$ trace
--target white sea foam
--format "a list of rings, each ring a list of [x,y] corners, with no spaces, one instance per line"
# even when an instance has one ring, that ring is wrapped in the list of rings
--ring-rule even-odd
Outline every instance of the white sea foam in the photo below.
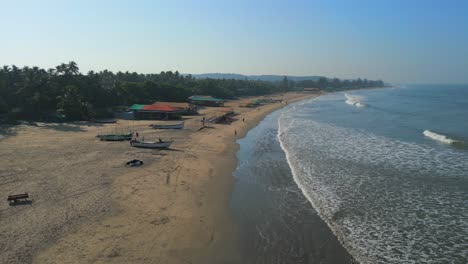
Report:
[[[374,135],[363,131],[335,126],[297,117],[307,115],[300,112],[309,110],[298,107],[293,111],[284,112],[278,121],[279,125],[278,138],[292,171],[294,179],[304,194],[349,252],[361,263],[457,263],[466,256],[468,245],[466,234],[468,229],[468,212],[465,202],[468,197],[464,185],[468,180],[468,155],[451,149],[435,149],[429,146],[404,142]]]
[[[345,97],[348,99],[345,102],[350,105],[352,105],[358,107],[367,107],[367,105],[361,102],[364,100],[364,97],[355,95],[351,95],[347,93],[345,93]]]
[[[440,134],[433,132],[429,130],[425,130],[423,133],[425,136],[437,141],[448,144],[460,143],[462,141],[452,139],[442,134]]]
[[[359,102],[358,102],[354,104],[356,107],[365,107],[368,105],[363,104]]]

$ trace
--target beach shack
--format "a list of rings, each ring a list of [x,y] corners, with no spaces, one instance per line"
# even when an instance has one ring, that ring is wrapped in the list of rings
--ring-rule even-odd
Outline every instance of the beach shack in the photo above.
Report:
[[[166,105],[173,107],[180,108],[184,110],[185,111],[181,114],[184,115],[194,115],[198,114],[198,106],[190,103],[184,102],[156,102],[152,104],[161,106]]]
[[[255,100],[252,100],[257,102],[255,103],[264,104],[277,103],[281,103],[282,101],[282,99],[265,98],[261,99]]]
[[[244,106],[247,107],[248,107],[252,108],[257,107],[262,105],[262,102],[260,100],[256,99],[257,100],[252,100]]]
[[[227,100],[217,98],[210,96],[196,95],[194,95],[188,98],[189,103],[196,105],[207,106],[217,107],[224,106],[224,104],[226,101]]]
[[[129,109],[133,111],[134,119],[143,120],[175,120],[180,119],[183,113],[184,113],[184,109],[163,104],[154,105],[150,105],[134,104]]]
[[[321,91],[321,89],[319,88],[304,88],[303,91],[309,93],[320,93]]]

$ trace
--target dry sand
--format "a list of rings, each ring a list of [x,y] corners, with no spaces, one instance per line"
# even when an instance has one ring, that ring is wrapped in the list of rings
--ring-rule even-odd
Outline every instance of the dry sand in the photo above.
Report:
[[[29,192],[33,201],[30,205],[9,206],[6,201],[0,203],[0,263],[236,263],[241,262],[236,233],[236,226],[230,217],[229,200],[233,180],[232,172],[237,162],[235,156],[238,147],[234,139],[241,137],[268,113],[285,105],[280,103],[269,104],[256,108],[242,108],[238,105],[245,103],[247,98],[227,103],[239,114],[231,125],[216,124],[199,131],[202,116],[208,117],[220,109],[207,107],[199,112],[203,115],[186,117],[184,130],[153,130],[147,126],[155,121],[133,121],[119,120],[117,124],[100,124],[80,123],[21,125],[14,127],[10,135],[0,140],[0,192],[2,199],[13,193]],[[172,138],[176,141],[169,150],[158,150],[131,148],[127,142],[100,142],[95,138],[95,134],[129,130],[136,131],[147,141]],[[309,94],[290,93],[273,96],[291,102],[313,96]],[[126,168],[123,163],[134,158],[144,160],[144,166],[133,168]]]

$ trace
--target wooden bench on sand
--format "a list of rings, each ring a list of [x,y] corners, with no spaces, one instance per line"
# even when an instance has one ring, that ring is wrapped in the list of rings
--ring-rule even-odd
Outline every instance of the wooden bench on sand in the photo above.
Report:
[[[18,203],[17,202],[21,201],[26,202],[24,201],[28,201],[29,195],[28,193],[24,193],[22,194],[9,195],[8,197],[7,200],[10,204]]]

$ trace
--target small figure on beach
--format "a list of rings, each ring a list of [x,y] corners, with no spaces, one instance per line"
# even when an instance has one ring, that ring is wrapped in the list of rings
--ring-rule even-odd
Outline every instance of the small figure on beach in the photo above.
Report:
[[[237,130],[235,130],[235,135],[237,135]]]
[[[245,118],[242,118],[242,122],[244,123],[245,122]]]
[[[139,133],[137,132],[135,132],[135,137],[138,138],[139,137]]]

